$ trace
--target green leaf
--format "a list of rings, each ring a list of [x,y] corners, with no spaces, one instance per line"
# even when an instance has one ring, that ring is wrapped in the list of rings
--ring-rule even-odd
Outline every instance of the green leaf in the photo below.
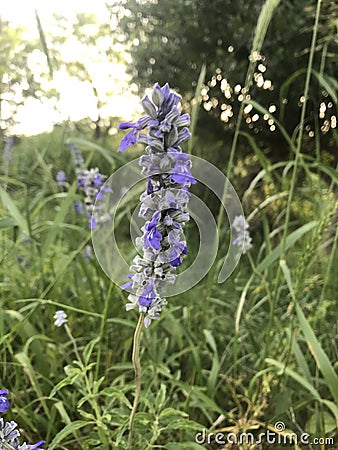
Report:
[[[336,403],[338,404],[338,377],[333,368],[329,360],[329,359],[315,335],[300,306],[296,303],[296,310],[301,329],[309,347],[311,353],[315,360],[317,365],[321,372],[325,380],[326,384],[330,391]]]
[[[285,364],[271,358],[267,358],[266,357],[265,362],[273,366],[278,369],[280,373],[284,373],[289,376],[293,379],[309,392],[310,392],[314,399],[320,400],[320,396],[318,392],[311,383],[308,382],[304,377],[300,375],[296,372],[288,367],[285,366]]]
[[[15,355],[15,359],[19,362],[27,375],[29,379],[31,384],[40,400],[46,415],[50,419],[50,412],[41,389],[37,374],[34,369],[28,357],[25,353],[21,352]]]
[[[53,450],[60,442],[69,435],[82,428],[91,424],[94,424],[94,422],[88,421],[81,421],[79,420],[65,426],[54,438],[50,445],[49,444],[48,450]]]
[[[335,420],[332,416],[332,415],[325,411],[323,411],[314,414],[310,417],[306,424],[305,428],[308,433],[314,436],[318,433],[318,429],[317,424],[324,427],[323,432],[326,434],[328,434],[335,431],[337,427],[337,424]]]
[[[319,223],[316,221],[311,221],[296,230],[289,235],[286,239],[285,246],[285,250],[289,249],[290,247],[306,233],[315,227]],[[282,243],[281,243],[276,247],[258,264],[257,269],[259,271],[263,271],[271,265],[275,261],[281,256],[282,250]]]
[[[2,200],[3,204],[7,209],[8,211],[15,221],[16,225],[20,227],[28,237],[30,233],[27,220],[25,218],[21,213],[6,191],[2,188],[0,186],[0,196]]]
[[[63,421],[66,425],[69,425],[71,422],[71,420],[64,406],[63,402],[59,401],[55,403],[54,406],[56,408],[60,415]]]
[[[47,253],[49,248],[55,241],[58,234],[62,229],[62,224],[70,207],[73,206],[73,203],[76,198],[75,193],[77,188],[77,184],[78,183],[74,182],[69,191],[67,196],[61,204],[59,210],[54,219],[53,224],[50,228],[46,239],[42,248],[42,255],[47,259]]]
[[[315,400],[327,406],[331,411],[334,415],[338,422],[338,409],[336,405],[332,402],[321,398],[317,390],[302,376],[282,363],[271,358],[265,358],[265,362],[275,367],[281,373],[285,374],[289,376],[298,383],[312,395]]]
[[[99,336],[97,336],[88,343],[85,348],[83,352],[83,353],[85,364],[88,364],[92,353],[95,345],[99,342]]]

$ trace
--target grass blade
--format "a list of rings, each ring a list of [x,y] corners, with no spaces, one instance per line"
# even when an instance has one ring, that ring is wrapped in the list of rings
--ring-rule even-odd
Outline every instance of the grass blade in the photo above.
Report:
[[[4,205],[7,209],[15,221],[18,226],[22,229],[27,236],[31,235],[30,234],[27,220],[25,218],[21,213],[6,191],[2,188],[0,186],[0,196]]]
[[[320,343],[316,337],[300,306],[296,302],[296,311],[300,325],[301,329],[303,333],[307,343],[310,351],[314,358],[318,367],[322,374],[325,380],[326,384],[330,391],[336,403],[338,404],[338,377],[336,374],[334,369],[331,364],[327,355],[324,351]]]

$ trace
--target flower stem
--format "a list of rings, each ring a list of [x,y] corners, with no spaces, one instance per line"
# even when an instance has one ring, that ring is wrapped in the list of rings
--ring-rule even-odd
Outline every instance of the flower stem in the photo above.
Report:
[[[140,347],[141,335],[143,327],[144,321],[144,315],[142,312],[139,317],[138,323],[135,330],[133,344],[132,358],[132,362],[134,367],[135,381],[135,395],[133,405],[130,416],[129,423],[128,450],[132,450],[132,441],[134,426],[134,422],[135,416],[138,406],[140,396],[141,388],[141,375],[140,352]]]

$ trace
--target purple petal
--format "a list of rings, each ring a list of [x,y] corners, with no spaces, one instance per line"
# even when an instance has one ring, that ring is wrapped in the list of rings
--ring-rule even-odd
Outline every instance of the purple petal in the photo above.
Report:
[[[124,283],[121,287],[122,290],[130,290],[132,288],[133,284],[133,282],[131,281]]]
[[[6,390],[1,390],[0,393],[0,413],[6,413],[8,410],[10,406],[10,403],[6,396],[8,395],[8,391]]]
[[[128,133],[127,134],[122,140],[118,149],[120,152],[125,150],[132,145],[136,144],[137,136],[137,131],[138,130],[134,129]]]
[[[32,445],[28,445],[28,449],[31,450],[43,450],[43,449],[39,447],[45,444],[45,442],[46,441],[42,440],[37,443]]]
[[[179,267],[177,266],[181,265],[182,261],[179,255],[178,257],[171,261],[170,260],[170,265],[174,267]]]
[[[138,122],[123,122],[119,124],[118,129],[120,130],[124,130],[132,128],[136,128],[138,126]]]

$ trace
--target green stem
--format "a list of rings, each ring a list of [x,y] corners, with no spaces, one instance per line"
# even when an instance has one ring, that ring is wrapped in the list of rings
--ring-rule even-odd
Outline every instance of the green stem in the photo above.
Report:
[[[261,11],[256,27],[254,39],[252,45],[250,56],[250,61],[248,67],[242,92],[243,96],[250,98],[249,94],[254,73],[261,50],[274,9],[277,7],[280,0],[266,0],[266,1]],[[242,100],[237,119],[228,162],[226,170],[226,177],[230,180],[234,164],[234,160],[242,122],[245,104]],[[206,284],[206,299],[204,303],[205,307],[203,315],[207,317],[212,284],[213,284],[215,268],[212,268],[208,274]],[[219,210],[217,220],[217,236],[220,237],[221,226],[223,222],[224,214],[224,205],[227,195],[227,185],[225,185]]]
[[[102,345],[104,337],[105,329],[107,321],[110,298],[113,287],[113,283],[111,283],[109,287],[108,293],[105,302],[103,312],[101,319],[100,330],[99,338],[97,355],[96,362],[96,369],[95,376],[96,380],[98,379],[99,375],[100,363],[102,351]]]
[[[321,0],[318,0],[317,5],[310,52],[306,76],[304,91],[304,101],[301,112],[300,123],[297,143],[290,188],[286,210],[285,222],[281,244],[282,250],[280,259],[285,259],[285,249],[291,213],[291,207],[294,196],[296,182],[299,163],[301,156],[301,151],[303,139],[303,134],[305,123],[306,108],[308,99],[313,62],[320,14]],[[279,290],[278,288],[281,272],[281,268],[279,264],[277,271],[276,278],[276,285],[272,308],[270,312],[270,318],[269,320],[270,330],[273,325],[275,314],[275,308]]]
[[[97,403],[93,392],[91,383],[87,375],[87,370],[81,359],[76,342],[66,322],[64,326],[67,334],[70,339],[72,343],[74,348],[74,352],[83,371],[84,378],[87,392],[88,392],[89,401],[94,410],[96,417],[96,421],[98,428],[98,433],[103,445],[103,450],[109,450],[110,446],[109,447],[109,442],[105,432],[103,428],[103,423],[101,414],[100,409]]]
[[[133,344],[132,358],[132,362],[134,367],[135,379],[135,395],[129,421],[128,449],[131,450],[133,446],[132,437],[133,439],[134,423],[135,415],[138,407],[141,389],[141,375],[140,352],[140,347],[141,335],[143,327],[144,321],[144,315],[142,312],[139,317],[138,323],[135,330]]]
[[[75,355],[81,365],[82,365],[82,360],[79,354],[77,345],[75,340],[71,332],[67,323],[64,326],[64,327],[69,338],[73,345]]]

